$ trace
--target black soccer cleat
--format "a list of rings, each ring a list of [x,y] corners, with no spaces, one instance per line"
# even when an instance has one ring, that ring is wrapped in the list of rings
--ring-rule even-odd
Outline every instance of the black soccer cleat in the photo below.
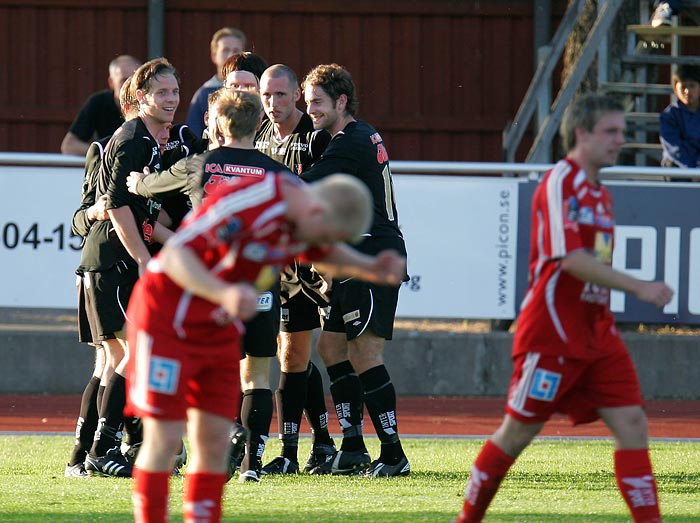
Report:
[[[346,451],[340,450],[335,453],[334,458],[311,470],[309,474],[316,475],[330,474],[335,475],[347,475],[363,473],[370,465],[371,459],[369,454],[366,450],[354,451]]]
[[[315,468],[320,466],[333,459],[336,452],[335,445],[319,444],[314,444],[308,459],[303,470],[308,473]]]
[[[369,468],[365,471],[363,475],[368,478],[385,477],[395,477],[408,476],[410,473],[410,464],[405,455],[396,465],[390,465],[385,463],[378,459],[372,462]]]
[[[287,458],[282,456],[279,456],[275,458],[261,469],[262,475],[291,474],[299,474],[299,467],[298,463],[294,462]]]
[[[99,457],[93,457],[88,454],[85,460],[85,469],[87,473],[92,476],[103,476],[107,477],[111,476],[128,478],[132,477],[133,467],[127,458],[121,454],[118,447],[108,450],[106,455]]]

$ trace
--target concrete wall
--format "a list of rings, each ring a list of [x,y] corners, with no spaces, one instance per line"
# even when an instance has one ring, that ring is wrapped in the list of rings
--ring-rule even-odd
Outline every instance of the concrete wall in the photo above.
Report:
[[[395,331],[395,339],[387,344],[386,362],[399,395],[496,396],[505,396],[512,367],[510,356],[512,335],[507,333],[465,334],[407,331]],[[19,325],[0,328],[0,393],[46,393],[61,394],[80,393],[90,375],[93,362],[93,348],[76,342],[77,334],[73,329],[30,328]],[[644,395],[647,399],[700,399],[700,337],[636,334],[623,335],[638,369]],[[277,383],[279,370],[275,362],[272,383]],[[327,387],[327,376],[322,372]]]

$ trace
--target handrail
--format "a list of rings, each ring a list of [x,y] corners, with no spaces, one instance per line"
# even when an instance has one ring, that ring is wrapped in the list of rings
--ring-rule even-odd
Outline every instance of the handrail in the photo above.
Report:
[[[420,161],[391,161],[390,166],[393,174],[452,174],[456,175],[473,174],[496,174],[501,175],[541,173],[553,168],[553,164],[543,163],[470,162]],[[613,166],[601,170],[601,177],[605,179],[633,179],[637,180],[654,179],[661,177],[669,177],[683,179],[689,179],[700,178],[700,169],[626,166]],[[45,153],[16,153],[0,152],[0,166],[8,165],[71,167],[84,167],[84,158],[79,156]]]

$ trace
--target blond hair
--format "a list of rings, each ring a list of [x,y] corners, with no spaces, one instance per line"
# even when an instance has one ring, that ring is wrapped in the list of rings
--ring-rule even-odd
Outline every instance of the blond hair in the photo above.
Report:
[[[319,200],[327,204],[327,219],[335,229],[344,233],[349,238],[351,243],[358,243],[368,231],[372,224],[373,216],[373,202],[371,194],[367,186],[358,179],[350,175],[338,173],[327,176],[309,186],[311,190]]]

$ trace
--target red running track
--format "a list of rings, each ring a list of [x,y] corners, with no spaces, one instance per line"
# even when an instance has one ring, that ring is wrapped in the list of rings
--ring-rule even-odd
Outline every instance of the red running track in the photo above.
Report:
[[[408,397],[398,397],[397,413],[400,433],[404,434],[462,436],[491,434],[499,425],[503,412],[504,398]],[[80,404],[80,395],[0,395],[0,431],[37,432],[73,432]],[[650,424],[650,436],[662,438],[700,438],[700,401],[680,401],[665,400],[647,402],[646,409]],[[603,437],[610,435],[601,421],[573,428],[566,418],[557,416],[544,426],[541,436],[580,436]],[[277,422],[275,418],[271,428],[276,433]],[[308,427],[304,425],[301,432],[308,432]]]

